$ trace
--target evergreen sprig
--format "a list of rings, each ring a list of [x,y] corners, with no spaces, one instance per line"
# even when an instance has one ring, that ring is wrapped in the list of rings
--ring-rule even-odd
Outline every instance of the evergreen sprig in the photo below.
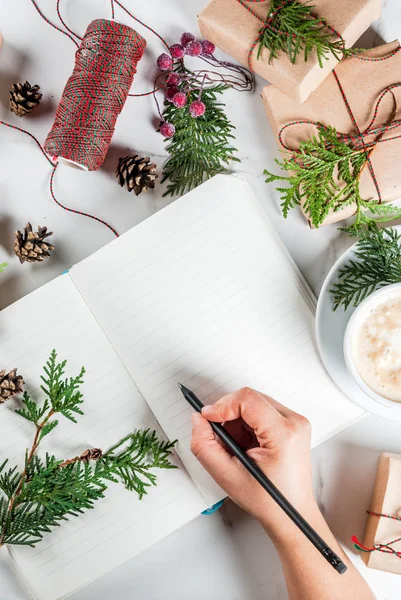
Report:
[[[36,431],[30,451],[26,451],[23,471],[8,466],[7,458],[0,466],[0,547],[6,544],[35,546],[48,533],[72,516],[78,516],[86,510],[94,508],[96,500],[103,498],[109,482],[123,483],[128,490],[136,492],[140,499],[147,493],[149,487],[158,483],[154,469],[174,469],[169,458],[176,442],[160,441],[155,431],[139,430],[126,436],[103,454],[98,450],[96,460],[89,461],[85,453],[72,459],[62,460],[48,454],[43,459],[36,453],[41,440],[59,424],[53,417],[57,413],[76,423],[76,415],[82,415],[83,396],[79,389],[83,382],[84,368],[76,377],[64,379],[66,361],[57,362],[57,352],[53,351],[44,368],[43,387],[45,399],[38,403],[25,392],[22,400],[24,407],[15,411],[21,416],[34,424]]]
[[[333,296],[335,310],[342,306],[345,310],[351,305],[355,307],[376,290],[387,285],[401,282],[401,235],[393,228],[380,229],[375,222],[369,222],[366,228],[360,227],[354,230],[353,234],[358,236],[359,240],[356,247],[355,258],[340,269],[338,276],[339,280],[330,290]]]
[[[200,85],[194,78],[192,91],[188,93],[187,105],[183,108],[177,108],[170,102],[166,102],[162,118],[175,126],[175,133],[167,147],[169,156],[163,167],[162,183],[167,180],[169,182],[164,196],[171,195],[181,195],[193,189],[208,179],[219,173],[224,172],[230,161],[240,161],[234,155],[237,150],[230,141],[234,139],[232,132],[235,128],[229,120],[224,110],[225,105],[217,99],[229,86],[221,84],[202,90],[201,99],[206,108],[204,115],[194,119],[189,112],[189,105],[200,96]],[[175,69],[176,73],[189,73],[182,64],[178,63]]]
[[[335,128],[318,124],[318,132],[316,136],[300,143],[299,151],[287,152],[284,161],[274,160],[283,170],[289,172],[289,176],[281,176],[265,170],[266,184],[278,181],[287,183],[288,187],[278,187],[281,197],[281,204],[284,217],[288,216],[290,209],[301,204],[313,225],[319,227],[331,211],[338,211],[351,204],[356,204],[356,228],[363,224],[367,224],[371,219],[364,212],[368,211],[376,217],[376,221],[382,222],[401,217],[401,209],[390,205],[384,206],[376,200],[364,200],[360,194],[360,177],[368,157],[364,148],[354,148],[340,140]]]
[[[4,272],[5,268],[9,265],[6,263],[0,263],[0,273]]]
[[[269,63],[278,57],[280,51],[287,53],[292,64],[295,64],[300,53],[303,53],[305,63],[312,52],[316,51],[318,62],[320,66],[332,55],[338,60],[353,55],[357,51],[346,49],[344,40],[338,37],[323,23],[321,19],[313,15],[314,6],[306,2],[291,1],[284,5],[278,12],[271,23],[272,28],[265,27],[260,37],[257,56],[259,59],[263,48],[267,48],[269,52]],[[269,11],[269,15],[273,13],[283,4],[282,0],[272,0]]]

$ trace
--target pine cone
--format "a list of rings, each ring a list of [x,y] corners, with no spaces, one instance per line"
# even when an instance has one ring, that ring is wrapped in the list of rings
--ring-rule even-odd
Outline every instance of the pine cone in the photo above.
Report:
[[[23,235],[20,231],[16,231],[15,237],[14,250],[19,259],[21,264],[25,262],[41,262],[50,256],[50,251],[54,250],[54,245],[44,241],[47,237],[53,235],[53,232],[47,232],[47,227],[42,227],[38,226],[38,232],[33,232],[31,224],[29,222],[25,227]]]
[[[150,189],[154,189],[155,185],[155,180],[158,176],[156,172],[156,163],[149,164],[151,158],[147,157],[141,157],[137,155],[134,155],[119,159],[119,163],[116,172],[116,177],[119,184],[130,192],[133,191],[137,197],[142,191],[146,192]]]
[[[24,383],[22,376],[17,376],[17,369],[14,369],[7,374],[5,370],[0,370],[0,404],[5,402],[11,396],[22,392],[22,387]]]
[[[94,449],[89,449],[82,453],[80,457],[81,461],[86,463],[90,461],[90,460],[94,460],[96,461],[101,459],[103,455],[102,450],[97,448],[92,448]]]
[[[39,104],[43,94],[39,93],[40,86],[37,85],[31,86],[27,80],[25,83],[14,83],[10,92],[10,108],[12,112],[21,117],[30,112]]]

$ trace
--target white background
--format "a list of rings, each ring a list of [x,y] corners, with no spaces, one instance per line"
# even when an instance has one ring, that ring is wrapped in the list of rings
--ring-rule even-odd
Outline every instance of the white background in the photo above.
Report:
[[[136,599],[141,600],[283,600],[287,597],[281,568],[272,545],[254,521],[228,502],[223,510],[212,516],[202,517],[74,596],[76,600]],[[24,135],[3,127],[0,131],[0,262],[7,261],[11,264],[0,278],[0,309],[59,274],[112,239],[112,233],[99,224],[63,211],[52,202],[48,189],[50,166],[33,143]],[[0,0],[0,28],[6,41],[0,53],[0,118],[27,129],[43,142],[51,126],[56,106],[74,63],[74,45],[39,18],[30,0]],[[60,202],[107,219],[121,234],[171,201],[162,197],[163,187],[138,198],[119,188],[113,176],[118,158],[135,152],[149,156],[161,167],[166,154],[162,138],[155,131],[157,116],[151,97],[129,99],[120,118],[107,159],[99,172],[85,173],[61,167],[56,177],[56,193]],[[379,451],[401,452],[401,425],[369,417],[313,451],[317,496],[330,524],[342,543],[351,550],[350,535],[362,535]],[[349,241],[333,227],[311,232],[297,211],[286,221],[281,217],[275,196],[263,182],[263,168],[273,168],[273,159],[277,152],[259,97],[263,82],[259,80],[254,94],[226,93],[227,113],[236,126],[236,144],[242,161],[233,168],[245,174],[297,263],[317,295],[325,275],[337,256],[349,245]],[[204,4],[203,0],[154,0],[139,2],[124,0],[127,8],[162,34],[172,45],[184,30],[197,32],[196,16]],[[20,265],[12,253],[14,230],[23,227],[29,219],[33,225],[46,225],[53,231],[56,250],[52,259],[41,265]],[[92,18],[111,16],[109,0],[63,0],[61,8],[68,25],[81,36]],[[41,86],[44,97],[40,106],[32,115],[20,120],[8,111],[8,92],[12,82],[26,80]],[[401,33],[401,7],[396,0],[383,0],[383,16],[362,39],[366,47],[397,38]],[[132,91],[138,93],[151,89],[156,58],[165,49],[157,38],[138,25],[138,30],[148,41],[146,56],[141,62]],[[366,570],[357,556],[352,554],[380,600],[399,600],[400,580],[397,576]],[[24,600],[26,596],[10,571],[4,551],[0,556],[0,600]],[[55,0],[39,0],[39,4],[48,17],[55,20]],[[119,8],[115,18],[136,27]]]

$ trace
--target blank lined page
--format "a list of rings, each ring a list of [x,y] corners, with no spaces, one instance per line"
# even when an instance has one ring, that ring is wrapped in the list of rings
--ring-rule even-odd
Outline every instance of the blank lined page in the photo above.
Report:
[[[64,275],[38,290],[0,313],[0,364],[9,369],[16,367],[25,378],[27,391],[36,399],[44,397],[39,388],[42,368],[52,349],[56,349],[60,359],[68,359],[67,376],[76,375],[83,364],[86,369],[84,391],[84,417],[78,417],[78,424],[73,424],[60,415],[59,425],[44,441],[41,453],[48,451],[60,458],[70,458],[78,455],[88,448],[98,447],[105,450],[124,436],[138,428],[148,428],[160,430],[156,421],[140,393],[69,277]],[[143,501],[139,501],[135,493],[126,491],[123,485],[110,484],[105,499],[97,501],[95,509],[69,521],[45,536],[44,540],[34,549],[26,547],[12,547],[19,568],[37,596],[44,600],[56,600],[105,573],[192,519],[205,507],[205,502],[177,458],[178,469],[158,472],[159,486],[151,489]],[[32,445],[34,426],[14,413],[17,402],[11,400],[0,406],[0,464],[7,456],[12,464],[22,465],[26,448]]]
[[[223,495],[192,456],[189,448],[191,432],[191,410],[176,387],[178,381],[193,389],[205,403],[212,403],[224,394],[246,385],[262,390],[311,419],[315,445],[361,416],[362,412],[339,392],[326,374],[318,358],[313,339],[313,318],[289,259],[247,184],[231,176],[218,176],[155,215],[75,267],[70,275],[118,353],[168,436],[179,440],[178,453],[207,500],[211,502]]]

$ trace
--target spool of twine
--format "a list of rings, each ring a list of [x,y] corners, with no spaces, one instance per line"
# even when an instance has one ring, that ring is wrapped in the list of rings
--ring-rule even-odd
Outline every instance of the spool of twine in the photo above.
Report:
[[[45,152],[53,159],[84,170],[97,170],[101,165],[105,158],[112,139],[117,119],[124,106],[137,69],[137,64],[143,55],[146,45],[145,39],[133,29],[125,25],[104,19],[96,19],[89,25],[76,54],[74,70],[65,87],[57,110],[54,123],[44,145]]]

